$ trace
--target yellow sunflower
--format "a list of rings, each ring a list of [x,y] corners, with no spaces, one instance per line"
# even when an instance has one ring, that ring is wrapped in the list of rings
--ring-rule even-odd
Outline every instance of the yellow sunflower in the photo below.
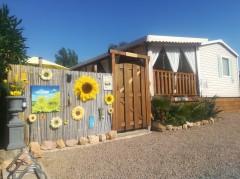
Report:
[[[113,108],[108,108],[108,112],[109,114],[113,114],[114,110]]]
[[[105,97],[105,103],[108,105],[112,104],[114,102],[114,98],[112,94],[107,94]]]
[[[28,118],[29,122],[33,123],[34,122],[36,121],[37,117],[35,114],[30,114]]]
[[[51,127],[54,128],[58,128],[62,125],[62,121],[60,117],[53,117],[51,120]]]
[[[64,125],[65,125],[69,124],[69,120],[65,119],[64,121]]]
[[[46,80],[50,80],[51,79],[53,75],[51,70],[49,69],[43,69],[39,74],[41,78],[41,79]]]
[[[75,120],[79,120],[83,118],[84,114],[84,109],[80,106],[76,106],[73,110],[72,108],[71,114],[73,119]]]
[[[97,82],[90,76],[83,76],[76,80],[76,81],[74,85],[74,90],[76,95],[80,97],[81,100],[85,102],[85,101],[90,100],[96,98],[97,93],[99,93],[99,86]]]

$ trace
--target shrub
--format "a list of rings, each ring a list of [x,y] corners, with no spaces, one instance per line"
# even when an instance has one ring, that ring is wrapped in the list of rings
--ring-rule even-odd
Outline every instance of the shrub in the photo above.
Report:
[[[211,117],[216,117],[221,111],[216,106],[216,100],[217,96],[212,97],[214,98],[209,98],[195,97],[193,102],[191,103],[184,103],[181,105],[176,105],[171,102],[171,98],[167,97],[154,97],[151,102],[152,114],[155,120],[155,121],[159,121],[161,124],[166,125],[170,124],[173,125],[182,125],[187,122],[185,121],[193,122],[200,121],[198,120],[208,119]]]

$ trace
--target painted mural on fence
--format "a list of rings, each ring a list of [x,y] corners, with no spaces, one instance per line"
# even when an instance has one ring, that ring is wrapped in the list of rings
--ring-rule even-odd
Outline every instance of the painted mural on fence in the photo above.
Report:
[[[37,86],[33,85],[32,87],[31,85],[31,101],[32,113],[42,113],[55,112],[59,112],[60,110],[60,86]]]

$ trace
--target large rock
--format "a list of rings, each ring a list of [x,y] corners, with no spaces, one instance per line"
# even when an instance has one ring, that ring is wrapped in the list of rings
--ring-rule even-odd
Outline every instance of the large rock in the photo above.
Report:
[[[99,141],[102,142],[106,141],[106,135],[104,134],[100,134],[99,137]]]
[[[81,137],[79,141],[80,145],[87,145],[85,144],[89,143],[89,139],[86,137]]]
[[[38,142],[30,142],[29,146],[30,148],[30,152],[37,158],[38,158],[42,157],[42,153],[40,145]]]
[[[66,146],[69,147],[73,147],[77,145],[78,144],[78,140],[74,139],[70,139],[72,140],[67,140],[66,142]]]
[[[161,124],[157,122],[153,122],[152,125],[152,130],[162,132],[166,130],[166,127]]]
[[[99,136],[94,135],[90,135],[88,136],[89,142],[90,144],[94,144],[99,143]]]
[[[66,146],[63,140],[61,139],[59,140],[57,140],[56,145],[57,143],[57,148],[61,149],[66,147]]]
[[[56,142],[50,141],[43,141],[41,147],[42,150],[51,150],[56,149],[56,145],[57,147]]]
[[[166,128],[166,130],[172,130],[173,126],[171,125],[167,125]]]

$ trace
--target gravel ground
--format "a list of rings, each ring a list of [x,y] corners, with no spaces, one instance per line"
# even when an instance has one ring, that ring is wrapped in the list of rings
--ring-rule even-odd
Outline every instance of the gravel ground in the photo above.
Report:
[[[161,133],[155,132],[137,137],[129,138],[121,140],[117,140],[87,147],[75,148],[54,152],[45,152],[41,162],[45,170],[52,179],[108,178],[177,178],[175,179],[184,178],[233,178],[240,179],[240,113],[227,113],[222,115],[223,119],[211,125],[202,126],[198,128],[186,130],[181,130],[176,132],[168,131]]]

